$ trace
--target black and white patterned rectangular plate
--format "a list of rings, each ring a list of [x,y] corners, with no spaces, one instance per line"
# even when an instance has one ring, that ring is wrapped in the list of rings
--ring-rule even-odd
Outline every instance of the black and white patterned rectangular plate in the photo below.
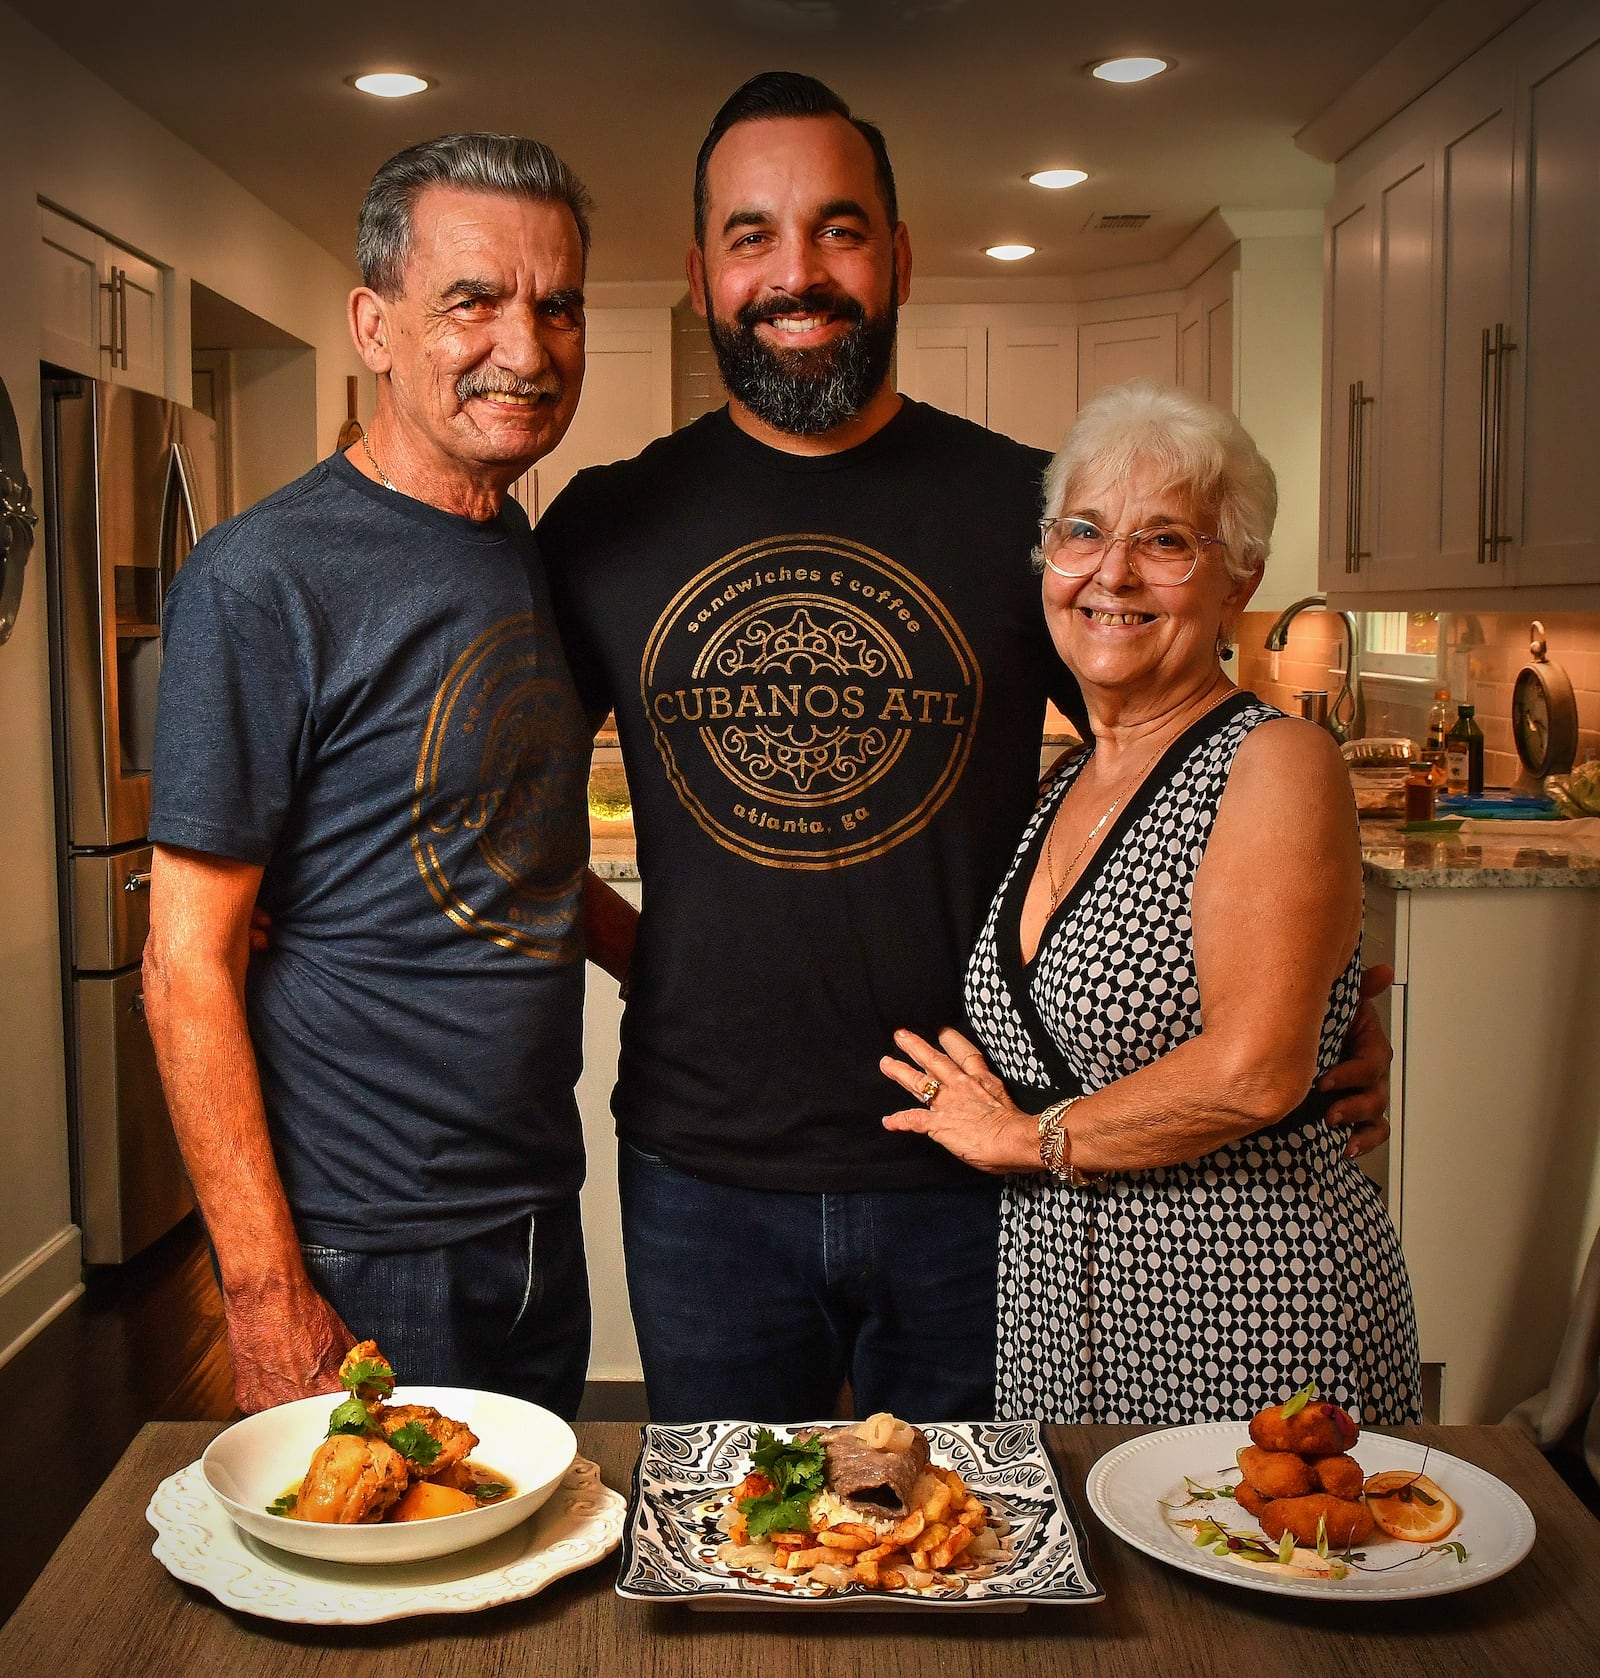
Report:
[[[1020,1611],[1032,1603],[1091,1603],[1104,1595],[1089,1566],[1082,1522],[1057,1481],[1035,1421],[923,1425],[936,1464],[955,1468],[989,1511],[1009,1524],[1011,1553],[989,1575],[913,1591],[874,1591],[853,1584],[836,1590],[806,1581],[776,1581],[729,1567],[716,1556],[724,1535],[714,1524],[748,1469],[758,1423],[723,1421],[682,1426],[646,1425],[624,1532],[617,1593],[635,1600],[680,1601],[693,1608],[911,1609]]]

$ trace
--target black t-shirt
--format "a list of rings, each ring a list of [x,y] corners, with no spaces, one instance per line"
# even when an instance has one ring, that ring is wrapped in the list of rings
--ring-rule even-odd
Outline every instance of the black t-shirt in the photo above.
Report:
[[[246,1001],[276,1157],[302,1240],[372,1252],[438,1245],[490,1229],[581,1184],[584,1152],[572,1088],[580,1068],[583,983],[581,892],[588,845],[583,798],[590,738],[553,625],[543,571],[520,507],[480,524],[372,484],[338,455],[203,539],[178,576],[166,606],[150,833],[155,841],[265,865],[259,904],[273,916],[269,950],[250,959]]]
[[[904,1102],[876,1066],[901,1025],[928,1034],[961,1020],[961,979],[969,949],[1034,801],[1046,692],[1079,710],[1076,692],[1050,645],[1030,564],[1045,456],[922,404],[910,403],[862,446],[827,456],[795,456],[757,443],[720,411],[650,446],[635,460],[578,474],[540,522],[539,538],[578,687],[593,715],[615,708],[634,812],[643,907],[613,1106],[621,1137],[691,1173],[742,1187],[824,1191],[930,1186],[970,1180],[971,1172],[925,1138],[883,1131],[880,1117]]]

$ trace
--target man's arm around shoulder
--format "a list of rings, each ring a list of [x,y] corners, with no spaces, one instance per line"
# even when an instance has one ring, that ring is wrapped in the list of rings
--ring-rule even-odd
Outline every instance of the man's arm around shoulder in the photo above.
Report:
[[[158,845],[151,872],[151,930],[143,960],[146,1013],[177,1138],[214,1248],[221,1277],[238,1404],[247,1412],[337,1388],[337,1367],[354,1337],[308,1279],[268,1134],[259,1074],[246,1023],[244,992],[250,918],[263,870],[255,864]]]

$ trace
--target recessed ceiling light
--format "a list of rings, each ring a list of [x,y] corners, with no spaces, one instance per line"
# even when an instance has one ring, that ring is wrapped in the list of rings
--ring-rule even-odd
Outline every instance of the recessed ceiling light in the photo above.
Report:
[[[426,80],[411,74],[395,72],[363,74],[352,79],[352,85],[362,92],[382,98],[400,98],[426,91],[431,84]]]
[[[1083,182],[1088,178],[1086,172],[1078,169],[1060,168],[1043,170],[1030,174],[1027,178],[1028,182],[1038,187],[1053,190],[1063,189]]]
[[[1135,83],[1149,79],[1171,68],[1172,61],[1157,57],[1123,57],[1099,61],[1086,67],[1096,79],[1119,84]]]
[[[1035,254],[1035,247],[1024,244],[998,244],[985,249],[985,255],[1000,261],[1018,261]]]

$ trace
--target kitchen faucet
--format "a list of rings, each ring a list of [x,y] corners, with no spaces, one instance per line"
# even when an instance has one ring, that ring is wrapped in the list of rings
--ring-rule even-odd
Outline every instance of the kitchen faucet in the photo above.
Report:
[[[1360,685],[1360,638],[1355,616],[1349,611],[1343,610],[1336,613],[1343,621],[1346,636],[1347,652],[1341,689],[1328,710],[1325,725],[1340,743],[1362,737],[1365,731],[1365,707]],[[1326,594],[1312,594],[1293,603],[1280,614],[1267,633],[1265,645],[1270,652],[1281,652],[1286,648],[1289,625],[1300,612],[1313,608],[1327,610]],[[1339,717],[1340,709],[1347,695],[1351,700],[1348,723]]]

